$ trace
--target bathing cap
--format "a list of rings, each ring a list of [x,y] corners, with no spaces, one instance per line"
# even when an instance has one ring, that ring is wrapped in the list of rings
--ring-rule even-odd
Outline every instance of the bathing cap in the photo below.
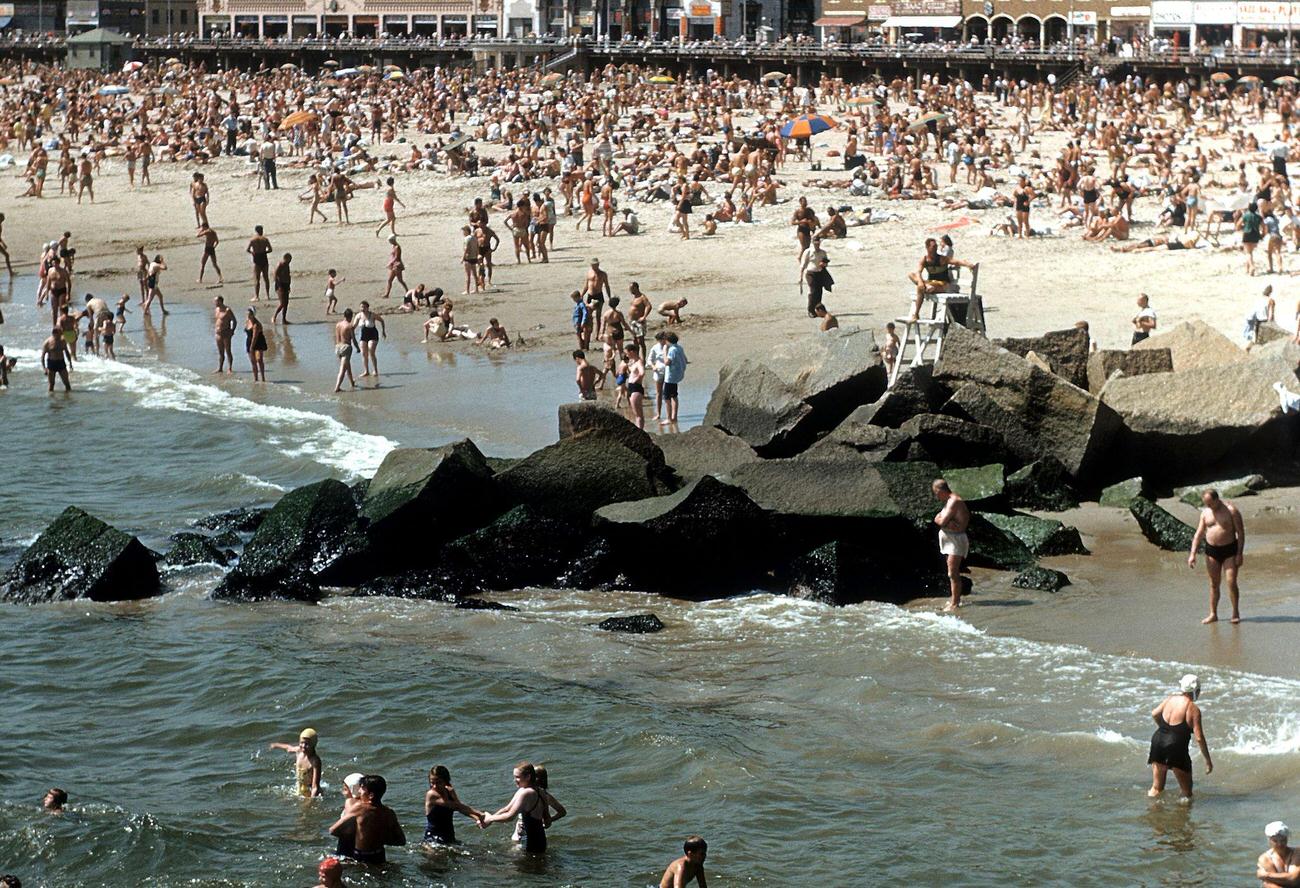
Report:
[[[301,731],[299,738],[301,740],[307,740],[314,743],[318,737],[317,731],[312,728],[306,728]]]
[[[357,772],[345,777],[343,781],[349,791],[355,793],[358,789],[363,778],[364,774]]]
[[[1265,833],[1266,837],[1271,838],[1280,837],[1284,838],[1289,837],[1289,828],[1283,821],[1272,821],[1265,828]]]
[[[341,871],[342,865],[339,859],[331,856],[322,860],[318,868],[318,873],[322,875],[329,873],[337,873]]]
[[[1182,677],[1179,684],[1180,692],[1184,694],[1191,694],[1194,700],[1199,697],[1200,689],[1199,678],[1194,674],[1187,674]]]

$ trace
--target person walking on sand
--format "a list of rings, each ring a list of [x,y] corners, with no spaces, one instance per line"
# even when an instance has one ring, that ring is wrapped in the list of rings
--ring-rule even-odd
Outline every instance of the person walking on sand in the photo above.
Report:
[[[335,325],[334,332],[335,354],[339,361],[339,369],[334,393],[339,393],[345,376],[353,388],[357,388],[351,364],[351,359],[356,347],[354,316],[352,309],[344,309],[343,319]]]
[[[1151,715],[1157,726],[1151,740],[1148,762],[1152,768],[1152,785],[1147,794],[1153,798],[1159,797],[1164,790],[1168,772],[1172,769],[1181,790],[1181,800],[1189,802],[1193,794],[1192,765],[1189,750],[1191,738],[1195,736],[1205,763],[1207,776],[1213,771],[1213,764],[1203,730],[1201,712],[1195,703],[1200,693],[1199,679],[1193,674],[1186,674],[1181,679],[1178,691],[1167,698],[1152,711]]]
[[[665,406],[666,418],[660,420],[659,424],[676,428],[679,414],[679,386],[684,379],[688,361],[684,350],[676,333],[667,333],[666,338],[666,347],[664,355],[664,383],[662,392]]]
[[[274,271],[274,283],[277,300],[277,306],[272,319],[273,325],[279,318],[285,326],[291,323],[287,317],[292,282],[291,267],[292,257],[291,253],[285,253]]]
[[[409,289],[404,279],[403,273],[405,268],[401,246],[396,235],[392,235],[387,239],[392,248],[387,266],[387,277],[386,288],[383,298],[390,299],[392,286],[395,280],[401,284],[401,293]]]
[[[1232,609],[1231,623],[1240,623],[1238,573],[1244,561],[1245,529],[1240,512],[1234,505],[1222,499],[1215,488],[1207,488],[1202,492],[1201,499],[1204,506],[1192,542],[1188,560],[1189,568],[1194,568],[1198,549],[1203,540],[1205,544],[1206,570],[1210,586],[1210,613],[1201,623],[1208,624],[1217,622],[1221,580],[1226,580]]]
[[[269,275],[269,254],[273,248],[269,239],[264,234],[263,226],[258,224],[255,228],[255,236],[251,238],[246,248],[246,252],[252,257],[254,275],[255,293],[251,301],[256,302],[260,300],[261,289],[264,283],[268,299],[271,293],[271,287]]]
[[[660,882],[660,888],[683,888],[693,881],[701,888],[707,888],[704,866],[707,855],[707,842],[697,834],[686,838],[683,844],[683,855],[672,862],[664,872]]]
[[[219,242],[219,238],[215,231],[205,224],[201,228],[196,236],[204,241],[204,246],[197,283],[203,283],[203,276],[207,265],[210,261],[218,276],[220,284],[224,284],[224,277],[217,260],[216,247]]]
[[[360,349],[363,360],[363,378],[373,374],[377,383],[379,376],[377,357],[375,352],[381,333],[386,339],[386,327],[383,317],[372,312],[368,301],[361,301],[354,326],[359,330]]]
[[[1239,216],[1236,226],[1242,233],[1242,249],[1246,258],[1245,266],[1248,276],[1255,276],[1255,266],[1254,253],[1257,245],[1261,239],[1262,218],[1258,212],[1258,203],[1253,200]]]
[[[205,181],[204,173],[195,172],[192,177],[192,181],[189,188],[196,221],[196,228],[201,231],[210,227],[207,214],[207,210],[210,198],[209,188]]]
[[[480,292],[482,288],[479,284],[477,273],[480,256],[480,250],[479,241],[469,226],[463,226],[461,230],[463,235],[462,262],[465,274],[465,287],[462,295],[469,295],[473,284],[475,292]]]
[[[164,316],[170,314],[165,308],[163,294],[160,288],[161,272],[168,268],[161,254],[156,254],[147,267],[146,280],[147,296],[142,309],[143,314],[149,314],[152,303],[156,299]]]
[[[943,612],[952,612],[961,607],[962,585],[961,568],[969,550],[969,543],[966,531],[970,521],[970,511],[965,501],[953,491],[945,479],[939,478],[932,481],[932,492],[944,505],[933,521],[939,527],[939,549],[945,560],[950,590],[950,602],[943,608]]]
[[[376,230],[376,238],[380,235],[385,227],[389,228],[391,234],[396,236],[395,225],[395,204],[401,206],[405,209],[404,203],[398,198],[393,177],[388,177],[386,181],[387,188],[383,201],[383,209],[385,216],[385,220]]]
[[[644,387],[645,365],[636,343],[627,344],[625,351],[626,357],[626,387],[628,395],[628,407],[634,424],[640,429],[644,429],[644,403],[645,391]]]
[[[1283,821],[1273,821],[1265,826],[1265,835],[1269,842],[1269,849],[1258,857],[1256,877],[1264,888],[1275,886],[1300,886],[1300,850],[1288,846],[1289,834],[1289,827]]]

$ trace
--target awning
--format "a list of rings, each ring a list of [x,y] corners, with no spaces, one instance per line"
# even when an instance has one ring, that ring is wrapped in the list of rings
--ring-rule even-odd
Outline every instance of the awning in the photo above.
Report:
[[[960,25],[962,16],[891,16],[882,23],[882,27],[891,28],[954,28]]]
[[[838,16],[827,16],[817,19],[813,24],[817,27],[850,27],[862,24],[866,20],[866,15],[840,15]]]

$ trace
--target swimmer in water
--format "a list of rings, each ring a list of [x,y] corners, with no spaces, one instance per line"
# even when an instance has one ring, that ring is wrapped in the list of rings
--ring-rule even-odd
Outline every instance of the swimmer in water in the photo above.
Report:
[[[344,778],[341,792],[343,797],[343,807],[340,819],[353,816],[362,804],[361,793],[361,782],[365,775],[355,771]],[[336,834],[337,844],[335,854],[339,857],[353,857],[355,842],[355,829],[343,830]]]
[[[452,815],[457,811],[481,823],[484,814],[461,801],[450,781],[449,769],[442,765],[437,765],[429,770],[429,788],[425,798],[426,828],[424,839],[425,844],[457,844]]]
[[[660,888],[683,888],[694,880],[700,888],[707,888],[704,865],[707,854],[707,842],[697,834],[687,837],[683,845],[683,856],[673,861],[666,869],[661,879]]]
[[[318,884],[312,888],[347,888],[341,876],[343,870],[341,861],[335,857],[327,857],[318,865]]]
[[[299,795],[305,797],[317,797],[321,795],[320,782],[322,770],[322,763],[317,751],[318,734],[313,728],[306,728],[300,734],[298,744],[278,743],[270,743],[270,748],[296,753],[295,768]]]
[[[68,793],[63,789],[55,787],[48,790],[43,799],[43,807],[47,812],[63,814],[68,800]]]

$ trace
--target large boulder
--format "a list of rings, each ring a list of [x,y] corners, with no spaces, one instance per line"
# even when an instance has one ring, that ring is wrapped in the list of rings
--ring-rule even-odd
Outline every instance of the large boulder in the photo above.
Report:
[[[953,491],[973,507],[982,508],[991,508],[1004,502],[1005,486],[1005,471],[1003,465],[995,463],[989,465],[965,468],[950,468],[945,470],[943,476]]]
[[[662,621],[653,613],[610,617],[596,624],[596,628],[605,631],[638,634],[652,634],[662,631],[665,627]]]
[[[442,552],[440,568],[479,589],[505,590],[536,586],[555,587],[561,585],[574,560],[592,546],[591,534],[586,527],[532,505],[520,505],[506,512],[486,526],[449,543]]]
[[[1198,508],[1202,506],[1202,494],[1205,489],[1211,488],[1217,491],[1222,498],[1233,499],[1256,495],[1259,490],[1267,489],[1268,483],[1264,476],[1257,474],[1252,474],[1240,478],[1208,482],[1202,484],[1182,487],[1175,490],[1174,494],[1180,501]]]
[[[658,443],[667,464],[681,479],[688,481],[707,475],[720,475],[725,474],[746,463],[755,461],[759,458],[753,449],[741,439],[710,426],[696,426],[682,433],[659,436]]]
[[[767,522],[763,510],[739,487],[706,474],[670,495],[608,505],[595,512],[595,528],[609,540],[624,562],[624,571],[639,588],[691,597],[721,595],[752,588],[767,566]],[[659,559],[643,557],[645,552],[669,552],[692,570],[665,572]]]
[[[234,557],[234,552],[227,548],[223,548],[213,537],[191,532],[182,532],[171,535],[172,545],[162,559],[162,563],[171,567],[181,567],[202,564],[227,565]]]
[[[944,410],[993,429],[1020,460],[1028,462],[1048,456],[1056,458],[1071,476],[1087,484],[1108,469],[1107,461],[1112,443],[1121,426],[1119,417],[1096,397],[1052,373],[1048,373],[958,325],[949,329],[941,359],[936,366],[934,378],[954,393]]]
[[[356,583],[362,580],[367,541],[359,525],[356,506],[351,489],[340,481],[329,479],[289,491],[272,508],[244,549],[237,567],[223,579],[212,595],[219,599],[256,600],[274,598],[314,601],[320,597],[320,585],[340,585]]]
[[[979,513],[972,513],[967,532],[969,543],[969,553],[965,561],[973,566],[979,566],[999,570],[1021,570],[1035,563],[1034,553],[1015,534],[993,523],[990,516]]]
[[[869,423],[871,409],[869,405],[856,409],[838,425],[801,454],[799,458],[813,461],[842,460],[876,462],[884,460],[903,439],[895,430]]]
[[[1014,536],[1023,543],[1033,556],[1040,557],[1077,554],[1082,555],[1090,554],[1082,541],[1079,531],[1058,521],[1024,514],[1006,514],[983,513],[984,519],[1005,532]]]
[[[860,422],[878,426],[896,428],[915,416],[934,412],[942,403],[932,380],[932,369],[930,365],[918,365],[903,368],[892,386],[873,402],[855,410],[852,415]]]
[[[1246,353],[1228,337],[1201,320],[1197,319],[1181,323],[1163,332],[1158,333],[1133,346],[1133,350],[1169,349],[1173,371],[1178,372],[1207,367],[1221,366],[1241,361]]]
[[[1023,571],[1013,578],[1012,587],[1053,593],[1070,584],[1068,576],[1061,571],[1038,566],[1034,566]]]
[[[573,521],[586,521],[596,509],[611,503],[648,498],[669,493],[674,487],[671,471],[665,465],[602,435],[588,433],[567,438],[533,453],[495,477],[503,492],[513,503],[530,505]]]
[[[935,550],[931,557],[917,560],[901,558],[890,552],[880,538],[831,540],[792,560],[786,572],[785,589],[790,596],[836,606],[844,606],[870,600],[900,603],[919,597],[934,597],[948,594],[948,583],[942,561]]]
[[[1090,345],[1090,336],[1087,330],[1073,327],[1065,330],[1051,331],[1035,337],[998,339],[996,344],[1014,354],[1025,357],[1031,352],[1048,363],[1050,371],[1083,390],[1088,388],[1088,368]]]
[[[61,600],[86,599],[97,601],[137,600],[160,594],[161,588],[156,556],[135,537],[113,527],[78,508],[70,506],[65,509],[26,550],[0,582],[0,600],[17,603],[30,604]]]
[[[485,458],[471,441],[464,440],[432,449],[397,448],[387,454],[368,486],[360,511],[371,545],[378,559],[390,570],[413,565],[426,557],[429,549],[486,523],[502,511],[503,498]]]
[[[1138,476],[1117,482],[1102,489],[1098,498],[1099,505],[1104,507],[1127,508],[1134,499],[1140,497],[1150,497],[1150,487],[1143,477]]]
[[[740,437],[764,457],[790,456],[806,448],[821,433],[835,427],[857,407],[874,402],[886,389],[886,374],[871,332],[850,328],[783,344],[761,354],[745,357],[723,367],[703,422]]]
[[[830,460],[820,461],[799,459],[795,460],[765,460],[740,466],[725,478],[740,487],[763,509],[776,513],[796,516],[842,518],[882,518],[897,517],[904,514],[878,467],[859,462]]]
[[[1050,457],[1045,457],[1029,464],[1007,476],[1004,487],[1007,502],[1013,507],[1045,511],[1061,511],[1077,507],[1080,501],[1072,485],[1068,474],[1057,459]]]
[[[635,424],[608,402],[598,401],[581,401],[561,404],[558,410],[559,439],[588,435],[596,436],[604,440],[615,442],[641,455],[653,466],[663,466],[665,458],[659,445],[646,431],[637,428]]]
[[[1102,391],[1101,400],[1121,415],[1127,428],[1122,447],[1122,463],[1132,473],[1141,474],[1161,483],[1182,483],[1211,472],[1251,471],[1271,462],[1287,463],[1294,453],[1300,421],[1294,416],[1284,416],[1274,386],[1277,382],[1293,389],[1298,381],[1294,363],[1279,354],[1269,353],[1230,363],[1178,371],[1174,373],[1111,379]]]
[[[956,416],[937,414],[923,414],[912,418],[902,424],[891,439],[892,446],[886,458],[891,461],[918,461],[931,462],[944,467],[967,467],[997,463],[1018,465],[1021,461],[996,430]]]
[[[1189,552],[1195,531],[1193,527],[1177,518],[1154,502],[1143,497],[1139,497],[1132,500],[1129,506],[1130,512],[1137,521],[1144,536],[1152,543],[1165,550],[1185,553]]]
[[[1086,388],[1095,395],[1099,394],[1110,377],[1118,371],[1125,377],[1172,372],[1173,368],[1170,350],[1164,347],[1156,348],[1117,350],[1100,350],[1091,354],[1088,360]]]
[[[226,532],[247,533],[255,532],[265,517],[269,509],[265,508],[242,507],[206,516],[196,521],[194,526],[220,533]]]

